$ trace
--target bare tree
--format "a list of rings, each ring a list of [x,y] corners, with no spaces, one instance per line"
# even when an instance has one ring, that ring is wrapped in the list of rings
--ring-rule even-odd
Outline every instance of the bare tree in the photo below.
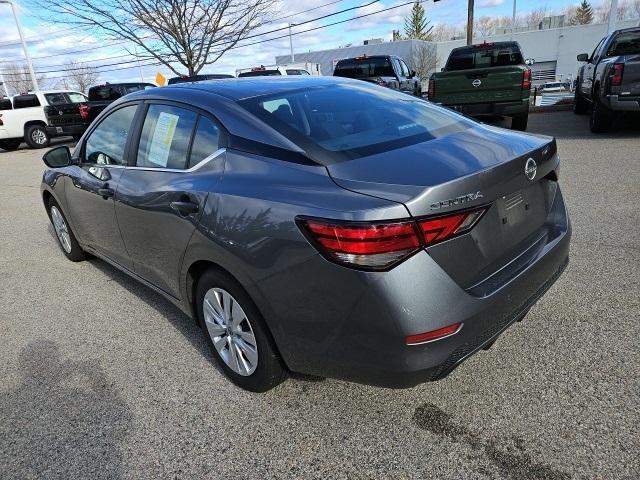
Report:
[[[3,70],[5,84],[17,94],[24,93],[33,90],[33,82],[27,65],[25,64],[20,65],[13,63],[7,65]],[[40,86],[42,86],[46,78],[46,76],[42,74],[36,74],[36,79]]]
[[[70,87],[84,93],[88,90],[88,88],[96,83],[99,77],[99,74],[96,68],[85,63],[75,61],[71,61],[65,64],[66,73]]]
[[[524,15],[523,21],[526,26],[537,27],[548,14],[546,5],[542,7],[534,10],[533,10]]]
[[[447,41],[452,40],[463,35],[463,33],[460,29],[455,27],[456,26],[441,23],[437,23],[434,27],[432,31],[431,30],[432,41]]]
[[[177,75],[182,74],[180,66],[184,67],[189,75],[197,74],[205,65],[213,64],[225,53],[267,21],[278,0],[35,0],[43,12],[43,16],[51,21],[76,25],[95,31],[110,39],[125,40],[137,46],[139,50],[137,57],[164,65]]]
[[[437,58],[437,50],[435,45],[425,42],[420,42],[412,48],[411,61],[411,67],[415,70],[418,77],[421,81],[425,81],[429,79],[430,75],[436,70]]]
[[[480,16],[475,22],[474,28],[475,36],[479,38],[485,38],[491,35],[495,31],[496,23],[497,18],[486,16]]]

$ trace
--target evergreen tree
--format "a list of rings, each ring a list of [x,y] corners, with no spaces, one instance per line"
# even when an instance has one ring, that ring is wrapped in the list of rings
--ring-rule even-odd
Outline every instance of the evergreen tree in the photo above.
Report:
[[[573,25],[580,25],[589,24],[593,22],[594,16],[593,11],[591,6],[587,0],[583,0],[580,5],[576,10],[574,15],[569,22]]]
[[[410,15],[405,20],[405,35],[407,39],[416,39],[429,41],[432,40],[432,33],[433,26],[429,26],[430,23],[427,19],[425,10],[420,1],[416,1],[413,6]]]

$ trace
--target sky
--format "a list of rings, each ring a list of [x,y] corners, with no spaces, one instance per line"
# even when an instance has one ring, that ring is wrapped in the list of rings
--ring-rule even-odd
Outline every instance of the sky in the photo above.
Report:
[[[46,22],[38,18],[36,7],[27,0],[16,0],[18,4],[19,18],[28,41],[28,47],[36,72],[45,72],[49,89],[66,74],[58,70],[65,68],[64,64],[70,61],[81,61],[100,68],[99,83],[123,81],[153,81],[157,71],[169,77],[175,75],[165,66],[138,67],[129,53],[133,50],[130,44],[108,41],[93,32],[70,27],[66,24]],[[295,32],[366,14],[372,15],[335,26],[293,36],[294,53],[334,48],[348,44],[359,45],[364,39],[379,38],[390,40],[394,29],[403,30],[404,20],[412,5],[400,6],[384,13],[374,14],[381,10],[406,3],[408,0],[379,0],[373,4],[293,28]],[[234,73],[237,68],[274,64],[276,55],[289,54],[289,38],[285,38],[228,51],[216,64],[205,66],[200,73]],[[369,3],[373,0],[282,0],[272,22],[260,31],[265,31],[288,26],[287,22],[299,23],[342,10]],[[11,62],[23,63],[24,57],[9,4],[0,4],[0,73]],[[436,3],[429,1],[423,2],[432,25],[445,24],[465,27],[467,11],[467,0],[441,0]],[[568,5],[577,5],[580,0],[517,0],[517,11],[519,15],[544,6],[551,13],[561,13]],[[514,0],[475,0],[475,16],[511,16]],[[284,34],[287,30],[273,34],[267,34],[251,41],[264,39]],[[594,6],[610,0],[591,1]]]

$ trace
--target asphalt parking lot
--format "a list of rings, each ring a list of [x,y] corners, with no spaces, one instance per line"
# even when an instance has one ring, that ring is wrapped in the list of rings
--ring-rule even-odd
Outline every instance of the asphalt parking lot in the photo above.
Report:
[[[462,479],[640,479],[640,208],[640,126],[637,121],[623,122],[616,133],[596,136],[588,132],[587,119],[568,112],[531,115],[529,132],[556,135],[562,160],[561,182],[574,226],[571,262],[563,276],[521,322],[508,329],[491,350],[477,354],[445,380],[406,390],[387,390],[338,381],[296,376],[266,394],[252,394],[235,387],[218,372],[197,326],[166,300],[99,260],[71,264],[61,253],[39,196],[42,151],[0,152],[0,437],[0,479],[59,478],[149,478]]]

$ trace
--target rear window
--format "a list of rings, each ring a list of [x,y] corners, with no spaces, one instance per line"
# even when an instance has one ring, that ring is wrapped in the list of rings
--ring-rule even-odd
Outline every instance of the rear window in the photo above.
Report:
[[[103,86],[90,88],[88,96],[90,101],[115,100],[121,97],[121,96],[114,87],[107,85]]]
[[[519,65],[524,63],[520,50],[517,44],[487,44],[486,46],[482,45],[461,48],[453,50],[450,55],[446,65],[445,70],[449,71],[475,69],[504,66]]]
[[[619,34],[611,44],[607,52],[607,56],[612,56],[629,55],[640,54],[640,31],[635,32],[627,32]]]
[[[28,94],[30,95],[19,95],[14,97],[13,100],[14,109],[28,108],[32,107],[36,107],[41,106],[37,95]]]
[[[381,92],[366,84],[360,85],[336,85],[292,91],[288,93],[249,98],[238,102],[246,109],[296,143],[322,163],[369,155],[426,141],[468,128],[472,123],[461,116],[398,92],[391,90]]]
[[[363,78],[379,76],[395,76],[390,59],[385,57],[341,60],[337,64],[334,72],[334,76],[350,78]]]
[[[311,75],[306,70],[302,69],[287,69],[286,71],[287,75]]]
[[[277,70],[260,70],[245,72],[240,73],[237,77],[244,77],[267,76],[277,76],[282,75],[280,71],[276,69]]]

